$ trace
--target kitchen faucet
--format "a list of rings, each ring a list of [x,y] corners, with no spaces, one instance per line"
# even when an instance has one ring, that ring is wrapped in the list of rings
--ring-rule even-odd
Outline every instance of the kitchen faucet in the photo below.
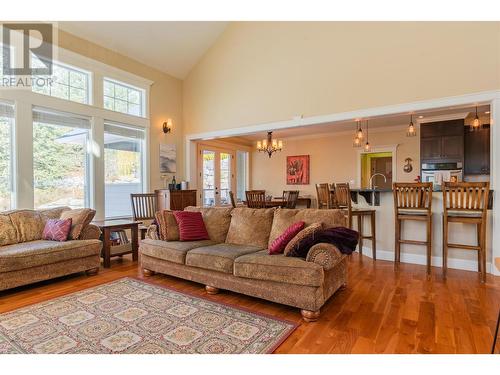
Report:
[[[384,178],[384,182],[387,182],[387,179],[385,175],[380,173],[376,173],[374,174],[370,177],[369,184],[372,190],[376,188],[376,186],[374,186],[373,181],[374,177],[378,175],[383,177]]]

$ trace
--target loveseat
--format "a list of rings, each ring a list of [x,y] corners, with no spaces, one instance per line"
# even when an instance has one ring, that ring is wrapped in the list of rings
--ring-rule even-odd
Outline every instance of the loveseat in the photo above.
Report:
[[[161,273],[205,284],[207,294],[215,294],[224,289],[299,308],[305,321],[316,321],[319,317],[321,308],[336,291],[346,285],[346,257],[333,244],[319,243],[310,248],[306,258],[289,257],[282,255],[268,255],[268,247],[284,230],[297,221],[303,221],[308,225],[319,222],[328,227],[347,226],[347,217],[343,210],[289,209],[211,208],[189,207],[185,210],[201,212],[210,240],[192,241],[187,242],[160,240],[156,225],[149,226],[146,238],[140,242],[140,263],[146,276],[156,273]]]
[[[87,222],[85,217],[78,224],[78,217],[84,216],[88,217],[86,210],[71,210],[66,207],[44,210],[15,210],[0,213],[0,290],[10,289],[15,287],[84,271],[91,275],[97,274],[100,264],[100,253],[102,244],[99,240],[100,232],[99,228]],[[59,219],[64,212],[67,217],[73,215],[75,225],[72,229],[72,236],[76,238],[62,242],[42,240],[43,230],[48,219]]]

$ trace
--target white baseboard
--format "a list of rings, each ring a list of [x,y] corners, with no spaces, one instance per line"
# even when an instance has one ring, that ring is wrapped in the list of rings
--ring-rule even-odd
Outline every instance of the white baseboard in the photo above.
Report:
[[[474,260],[468,260],[448,257],[448,268],[478,272],[478,263]],[[425,255],[409,253],[404,253],[402,250],[401,255],[401,262],[405,263],[423,265],[427,265],[426,257]],[[390,261],[394,262],[394,251],[377,250],[377,259]],[[431,260],[431,265],[434,267],[442,267],[442,257],[438,256],[433,256]],[[372,258],[372,251],[370,247],[363,246],[363,255]],[[492,274],[492,265],[489,261],[486,265],[486,272]]]

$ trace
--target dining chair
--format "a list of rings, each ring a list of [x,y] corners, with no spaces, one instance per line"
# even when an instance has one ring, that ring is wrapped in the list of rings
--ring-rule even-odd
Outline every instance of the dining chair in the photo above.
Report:
[[[142,193],[138,194],[131,194],[131,200],[133,220],[136,221],[151,221],[155,219],[155,214],[158,208],[157,201],[157,195],[154,193]],[[147,225],[141,224],[139,228],[141,239],[144,239],[147,231]]]
[[[229,195],[231,204],[233,208],[236,208],[236,203],[234,195],[235,194],[231,191],[229,191]]]
[[[250,191],[246,191],[246,199],[247,207],[252,208],[265,208],[266,206],[266,201],[265,190],[252,190]]]
[[[401,244],[423,245],[426,246],[426,253],[427,275],[431,275],[432,245],[432,205],[433,183],[393,183],[394,214],[395,220],[395,260],[396,264],[400,263]],[[426,239],[421,241],[406,239],[401,239],[402,235],[403,223],[406,221],[416,221],[425,222],[426,226]]]
[[[282,198],[284,203],[282,207],[285,208],[291,209],[295,209],[296,207],[297,202],[299,194],[299,191],[295,190],[284,190],[283,193]]]
[[[333,208],[331,199],[330,186],[328,183],[319,183],[321,184],[316,184],[316,188],[318,205],[318,209],[326,209]]]
[[[376,209],[352,208],[351,195],[349,183],[336,183],[334,191],[334,197],[336,204],[336,208],[342,209],[347,211],[349,228],[352,228],[353,217],[357,217],[357,229],[359,233],[359,250],[360,254],[363,254],[363,240],[366,239],[370,240],[372,245],[372,259],[376,260]],[[365,234],[363,228],[364,217],[370,217],[371,232],[369,236]]]
[[[442,186],[443,196],[443,274],[446,279],[447,271],[448,248],[455,248],[478,251],[478,271],[483,284],[486,279],[486,238],[487,214],[489,195],[489,182],[444,182]],[[448,242],[448,231],[449,223],[473,224],[476,226],[477,238],[477,245],[471,245],[452,243]]]

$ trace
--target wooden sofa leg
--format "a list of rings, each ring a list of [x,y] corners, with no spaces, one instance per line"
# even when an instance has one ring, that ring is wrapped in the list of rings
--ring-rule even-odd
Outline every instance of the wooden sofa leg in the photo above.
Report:
[[[212,295],[218,294],[220,291],[220,289],[212,286],[206,285],[205,287],[207,294]]]
[[[147,269],[143,269],[142,272],[145,277],[149,277],[154,275],[155,273],[154,271]]]
[[[304,321],[309,322],[314,322],[318,320],[320,315],[320,310],[315,311],[305,310],[301,310],[301,314],[303,318]]]
[[[91,269],[85,271],[88,276],[92,276],[97,275],[99,271],[99,267]]]

